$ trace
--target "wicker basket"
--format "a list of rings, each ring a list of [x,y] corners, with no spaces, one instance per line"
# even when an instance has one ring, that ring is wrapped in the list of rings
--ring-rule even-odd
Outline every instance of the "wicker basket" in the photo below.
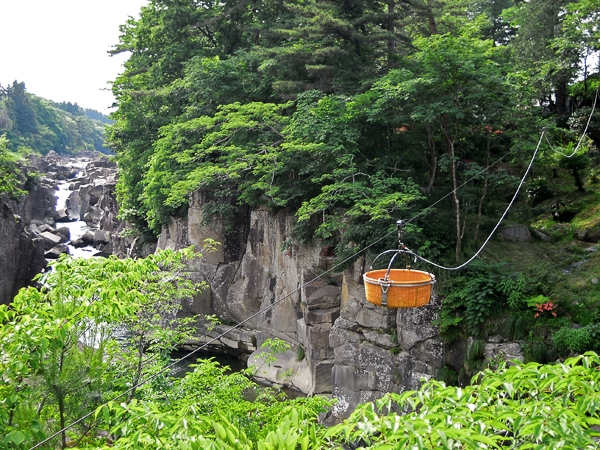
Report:
[[[363,275],[367,300],[375,305],[382,306],[382,293],[384,298],[384,306],[395,308],[403,308],[418,307],[429,303],[432,291],[432,287],[435,282],[435,276],[426,272],[422,271],[406,269],[390,269],[388,277],[389,287],[385,296],[385,281],[383,288],[381,283],[387,273],[387,269],[369,271]]]

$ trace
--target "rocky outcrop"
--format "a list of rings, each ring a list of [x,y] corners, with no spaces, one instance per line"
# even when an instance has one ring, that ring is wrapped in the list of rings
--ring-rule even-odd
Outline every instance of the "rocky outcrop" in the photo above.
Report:
[[[0,201],[0,304],[9,304],[21,288],[30,284],[34,276],[42,271],[45,265],[43,242],[39,239],[35,239],[33,235],[26,230],[22,219],[14,213],[8,205]]]
[[[501,240],[505,240],[522,242],[526,242],[531,241],[531,235],[529,230],[526,226],[522,225],[517,225],[503,228],[498,235]]]
[[[56,181],[43,177],[36,184],[28,188],[28,194],[23,196],[19,201],[9,201],[8,204],[15,213],[21,217],[25,225],[36,224],[54,224],[54,220],[56,215],[56,199],[54,195],[56,188]]]
[[[206,281],[210,288],[185,305],[182,315],[215,314],[224,321],[244,324],[237,332],[245,336],[221,338],[211,344],[212,349],[243,355],[256,369],[256,377],[265,382],[286,385],[309,394],[328,394],[337,399],[331,421],[346,418],[357,404],[381,397],[387,392],[418,388],[424,379],[431,378],[446,363],[446,354],[437,329],[432,326],[440,306],[439,299],[423,308],[400,310],[377,307],[366,301],[362,281],[363,259],[342,274],[308,283],[329,268],[331,263],[319,242],[304,246],[292,245],[293,215],[285,211],[273,212],[265,208],[250,210],[240,207],[235,216],[231,234],[221,218],[205,218],[202,207],[212,200],[200,191],[190,197],[190,207],[187,217],[172,218],[168,226],[164,226],[158,244],[159,248],[176,250],[191,245],[201,248],[206,238],[219,242],[216,252],[206,254],[191,265],[189,277],[196,281]],[[277,337],[287,342],[291,349],[278,355],[276,364],[266,364],[264,342]],[[191,349],[208,341],[205,336],[215,336],[200,326],[196,340],[188,344]]]
[[[211,239],[220,243],[214,253],[207,253],[190,268],[190,277],[207,282],[210,288],[184,307],[184,316],[196,313],[215,314],[223,320],[238,323],[244,321],[244,331],[255,335],[255,349],[249,356],[250,363],[263,367],[265,350],[261,347],[268,339],[279,338],[291,345],[291,350],[278,356],[277,366],[257,370],[257,377],[270,382],[291,386],[310,394],[331,392],[331,372],[334,362],[334,354],[328,343],[330,330],[339,315],[341,300],[341,277],[318,282],[298,291],[298,287],[315,277],[319,268],[325,267],[326,262],[320,254],[321,247],[289,247],[294,220],[285,210],[275,214],[265,208],[252,210],[242,207],[236,212],[234,233],[226,233],[226,225],[219,217],[208,221],[203,216],[203,206],[211,200],[202,191],[192,194],[188,215],[184,218],[173,218],[168,226],[164,227],[158,243],[159,248],[177,249],[193,245],[201,249],[206,239]],[[231,352],[232,348],[225,346],[220,350]]]
[[[400,392],[419,388],[423,381],[432,378],[445,363],[445,350],[436,327],[432,326],[432,322],[437,319],[437,312],[442,303],[436,296],[429,305],[418,308],[381,308],[366,301],[361,278],[363,265],[359,264],[344,273],[343,294],[340,315],[330,332],[329,343],[335,353],[335,360],[332,372],[333,395],[337,400],[332,410],[333,418],[337,420],[347,418],[357,405],[380,398],[387,392]]]

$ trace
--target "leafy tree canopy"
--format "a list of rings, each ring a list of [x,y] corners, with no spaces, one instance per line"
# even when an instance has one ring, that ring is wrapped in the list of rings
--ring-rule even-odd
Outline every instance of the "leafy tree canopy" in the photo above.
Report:
[[[22,153],[36,152],[44,155],[52,150],[60,154],[72,155],[85,150],[94,150],[106,153],[110,151],[105,146],[105,123],[109,119],[97,112],[95,116],[90,118],[84,109],[77,105],[70,102],[55,103],[29,93],[25,90],[25,83],[17,81],[5,88],[0,85],[0,133],[6,134],[10,151]]]
[[[546,114],[544,106],[562,115],[566,109],[568,88],[580,71],[580,57],[594,50],[595,27],[576,25],[578,19],[593,18],[598,6],[593,2],[554,2],[548,9],[541,2],[481,1],[475,0],[363,2],[286,2],[263,4],[243,1],[202,4],[189,0],[177,2],[154,0],[142,9],[140,18],[126,23],[114,52],[131,52],[124,72],[113,84],[118,106],[109,137],[121,170],[118,190],[123,217],[133,221],[151,240],[172,215],[185,214],[189,192],[200,188],[214,194],[217,211],[233,210],[241,203],[297,210],[298,228],[305,239],[314,233],[345,245],[336,231],[343,222],[346,235],[357,239],[361,230],[381,229],[382,220],[418,213],[425,196],[435,196],[438,189],[455,188],[496,158],[511,152],[518,167],[531,156],[539,129],[556,119]],[[501,172],[478,177],[452,199],[455,216],[455,259],[461,258],[464,229],[472,224],[478,229],[482,211],[512,185]],[[490,184],[490,177],[507,181]]]

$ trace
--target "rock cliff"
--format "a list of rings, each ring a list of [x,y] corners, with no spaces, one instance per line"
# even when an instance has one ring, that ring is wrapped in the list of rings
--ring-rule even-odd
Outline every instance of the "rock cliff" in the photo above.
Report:
[[[323,256],[323,249],[318,242],[304,246],[291,245],[293,216],[285,211],[274,213],[264,208],[253,210],[239,208],[232,231],[228,233],[226,224],[219,218],[208,220],[203,215],[203,206],[211,200],[202,192],[192,194],[187,217],[171,219],[169,225],[164,227],[158,243],[159,248],[179,249],[191,245],[202,247],[205,238],[221,242],[217,251],[197,260],[190,268],[189,276],[199,281],[206,280],[211,287],[185,306],[183,314],[215,314],[226,323],[244,323],[240,331],[214,342],[212,347],[246,356],[251,364],[257,367],[257,377],[272,383],[287,385],[309,394],[328,394],[337,399],[330,421],[346,418],[357,404],[378,398],[391,391],[400,392],[418,387],[424,379],[431,378],[446,362],[445,350],[437,331],[431,324],[437,316],[439,299],[422,308],[397,310],[377,307],[366,301],[362,279],[364,260],[360,259],[342,274],[326,277],[304,286],[332,266],[331,259]],[[279,354],[276,365],[265,364],[263,343],[274,336],[284,340],[292,347],[284,354]],[[203,343],[225,331],[227,327],[222,326],[210,331],[200,328],[196,341],[188,343],[190,349]]]
[[[35,275],[41,272],[45,264],[43,242],[27,231],[22,218],[14,214],[13,210],[5,203],[0,200],[0,304],[9,304],[21,288],[30,284]]]

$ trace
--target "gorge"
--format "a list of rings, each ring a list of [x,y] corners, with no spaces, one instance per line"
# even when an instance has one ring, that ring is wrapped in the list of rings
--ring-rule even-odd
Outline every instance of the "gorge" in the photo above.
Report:
[[[192,193],[187,216],[171,218],[154,246],[126,233],[127,225],[118,219],[115,164],[106,158],[88,155],[72,160],[52,154],[45,158],[31,158],[31,164],[44,173],[39,182],[20,203],[8,203],[19,218],[13,219],[8,205],[3,205],[6,226],[0,227],[7,236],[0,241],[14,249],[0,252],[12,259],[3,260],[2,273],[10,273],[5,267],[17,267],[12,286],[3,283],[4,303],[42,267],[44,258],[53,258],[73,247],[90,246],[82,253],[119,257],[144,257],[158,248],[177,250],[193,245],[200,250],[207,238],[218,242],[217,251],[198,258],[188,266],[186,277],[197,282],[206,281],[210,288],[182,305],[181,317],[216,314],[222,323],[211,329],[200,325],[194,339],[183,344],[180,349],[190,351],[226,332],[208,350],[234,355],[243,361],[263,368],[257,375],[258,381],[287,386],[309,395],[324,395],[337,399],[325,423],[335,423],[348,417],[357,405],[380,398],[386,393],[417,389],[424,381],[434,377],[445,366],[461,372],[469,342],[462,339],[450,346],[444,344],[437,327],[432,324],[438,317],[441,300],[436,295],[430,304],[420,308],[390,309],[375,306],[365,300],[362,275],[366,268],[364,255],[342,272],[311,281],[330,268],[333,260],[318,241],[308,245],[289,245],[294,217],[284,209],[274,213],[267,208],[238,207],[232,228],[221,218],[204,219],[203,206],[210,200],[202,190]],[[506,359],[524,359],[520,344],[493,337],[485,345],[486,360],[491,360],[501,355]],[[261,345],[270,338],[280,338],[291,346],[273,365],[264,365]],[[67,183],[71,190],[64,209],[56,211],[54,193],[56,182]],[[83,220],[88,228],[80,237],[62,225],[72,219]],[[234,325],[244,321],[242,328]]]

